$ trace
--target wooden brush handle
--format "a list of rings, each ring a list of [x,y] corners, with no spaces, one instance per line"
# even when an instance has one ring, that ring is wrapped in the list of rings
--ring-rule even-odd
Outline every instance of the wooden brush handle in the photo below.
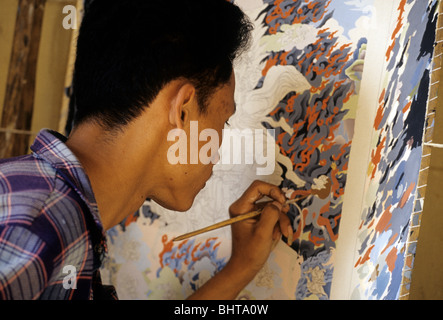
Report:
[[[270,201],[262,202],[256,204],[262,206],[260,209],[244,214],[238,216],[215,224],[195,231],[187,233],[173,239],[173,241],[179,241],[184,240],[189,238],[203,233],[221,228],[243,220],[250,219],[260,215],[265,205],[274,201]],[[298,198],[286,201],[286,204],[294,204],[298,201],[308,196],[303,196]]]

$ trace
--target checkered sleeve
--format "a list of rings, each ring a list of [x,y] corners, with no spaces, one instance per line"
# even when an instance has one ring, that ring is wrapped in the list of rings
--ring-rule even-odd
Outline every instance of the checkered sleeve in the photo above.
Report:
[[[17,225],[0,225],[0,299],[26,300],[37,299],[46,287],[51,270],[49,270],[45,262],[51,260],[49,247],[36,235],[23,226]]]

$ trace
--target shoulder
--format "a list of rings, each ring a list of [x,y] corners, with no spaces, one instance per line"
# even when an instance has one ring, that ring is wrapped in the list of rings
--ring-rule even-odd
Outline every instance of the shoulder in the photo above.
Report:
[[[88,207],[68,182],[59,175],[57,170],[49,163],[31,155],[0,161],[0,260],[8,263],[0,263],[0,280],[5,286],[0,286],[0,298],[32,298],[56,290],[47,288],[63,279],[63,266],[67,263],[79,268],[85,267],[85,259],[90,259],[88,253],[90,240],[88,234],[85,218]],[[21,286],[26,286],[26,292],[21,291]]]
[[[86,228],[84,220],[84,212],[87,208],[76,192],[64,179],[60,177],[55,169],[48,163],[31,155],[0,162],[0,226],[20,226],[26,228],[31,232],[41,238],[56,251],[60,251],[83,234]]]
[[[43,190],[47,191],[52,189],[53,182],[52,182],[55,177],[56,173],[55,169],[53,168],[47,163],[38,159],[32,155],[23,156],[14,158],[0,160],[0,195],[32,190]]]
[[[21,221],[26,225],[26,221],[33,220],[40,212],[42,208],[54,190],[56,171],[51,166],[44,162],[37,159],[34,156],[30,155],[0,161],[0,224],[13,221],[17,223]]]

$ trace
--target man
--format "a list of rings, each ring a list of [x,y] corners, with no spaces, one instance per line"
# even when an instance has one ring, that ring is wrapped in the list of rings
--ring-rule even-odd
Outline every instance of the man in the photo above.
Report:
[[[134,212],[149,198],[172,210],[184,211],[190,208],[195,197],[211,176],[213,164],[172,164],[167,161],[168,150],[174,142],[166,138],[172,129],[183,129],[190,138],[190,121],[198,121],[199,130],[210,128],[221,134],[225,123],[235,111],[234,94],[235,78],[231,64],[247,43],[251,26],[239,8],[225,0],[193,0],[147,1],[95,0],[88,8],[80,28],[74,76],[74,91],[76,106],[73,130],[68,138],[47,130],[41,131],[31,148],[34,154],[0,161],[0,299],[100,299],[115,297],[115,293],[100,284],[99,270],[106,247],[105,231]],[[253,278],[265,262],[275,241],[288,232],[289,220],[286,216],[285,196],[276,186],[257,181],[229,208],[231,217],[257,209],[256,202],[266,196],[275,200],[266,206],[258,220],[248,220],[232,226],[233,242],[232,256],[226,266],[189,299],[233,299]]]

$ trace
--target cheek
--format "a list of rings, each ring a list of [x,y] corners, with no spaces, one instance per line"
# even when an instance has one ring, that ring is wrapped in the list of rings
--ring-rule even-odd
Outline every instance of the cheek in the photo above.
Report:
[[[212,170],[213,164],[217,163],[220,157],[220,153],[221,145],[223,138],[223,131],[224,125],[217,124],[210,126],[205,127],[200,133],[198,147],[198,157],[199,165],[204,167],[198,170],[202,171],[207,170]]]
[[[181,188],[186,189],[192,189],[195,187],[201,187],[201,184],[205,182],[210,177],[212,170],[212,165],[206,165],[199,163],[200,164],[187,165],[185,170],[181,173],[181,177],[177,181]]]

